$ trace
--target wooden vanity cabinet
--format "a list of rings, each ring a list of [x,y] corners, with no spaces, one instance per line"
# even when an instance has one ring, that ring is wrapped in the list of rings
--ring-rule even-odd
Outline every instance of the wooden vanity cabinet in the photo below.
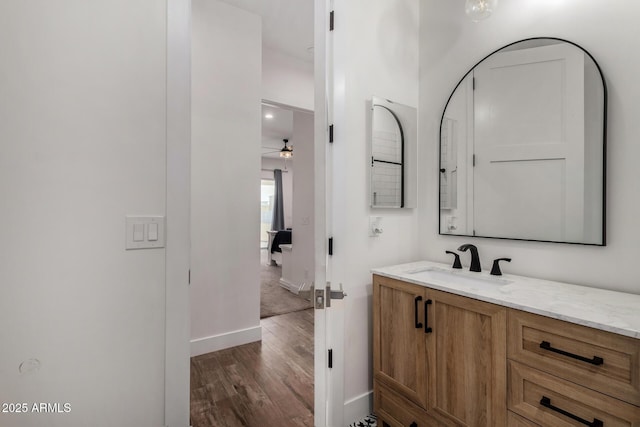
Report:
[[[427,376],[427,342],[423,328],[423,305],[426,300],[426,288],[387,278],[375,276],[373,293],[374,307],[373,324],[374,358],[374,377],[376,381],[422,408],[426,408],[428,395]]]
[[[415,427],[428,426],[447,426],[500,427],[506,424],[506,308],[388,278],[374,275],[374,315],[374,409],[380,420],[379,425]],[[413,418],[407,420],[406,413],[412,414]]]
[[[517,310],[510,309],[508,313],[508,358],[592,389],[636,406],[640,406],[640,343],[636,339]]]
[[[640,340],[517,310],[508,309],[508,408],[536,425],[545,426],[563,426],[586,425],[607,427],[630,426],[640,426]]]
[[[574,427],[586,425],[594,427],[640,427],[640,340],[609,332],[493,304],[381,276],[373,275],[374,371],[374,408],[381,427],[465,426],[480,427]]]

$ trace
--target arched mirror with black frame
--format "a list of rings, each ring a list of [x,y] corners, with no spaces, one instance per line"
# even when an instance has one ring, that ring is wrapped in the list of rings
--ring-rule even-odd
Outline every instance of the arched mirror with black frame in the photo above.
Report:
[[[532,38],[512,43],[491,53],[469,70],[458,83],[448,100],[441,119],[439,161],[439,234],[595,245],[605,246],[605,193],[607,89],[600,67],[590,53],[575,43],[556,38]]]
[[[405,167],[405,138],[402,124],[394,111],[381,100],[374,99],[372,106],[371,168],[371,207],[378,208],[403,208],[405,199],[404,195],[405,187],[404,183]]]

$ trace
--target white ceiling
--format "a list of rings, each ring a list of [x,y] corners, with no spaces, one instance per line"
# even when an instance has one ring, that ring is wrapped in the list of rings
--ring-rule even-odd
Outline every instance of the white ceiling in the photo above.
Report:
[[[262,16],[262,28],[263,47],[276,50],[282,51],[294,57],[308,61],[313,61],[313,51],[308,49],[314,45],[314,0],[221,0],[226,3]]]
[[[279,152],[284,146],[283,138],[289,139],[288,146],[293,146],[294,141],[292,140],[293,126],[293,111],[283,108],[263,103],[262,106],[262,157],[275,158],[279,158]],[[274,117],[269,119],[264,116],[270,114]]]

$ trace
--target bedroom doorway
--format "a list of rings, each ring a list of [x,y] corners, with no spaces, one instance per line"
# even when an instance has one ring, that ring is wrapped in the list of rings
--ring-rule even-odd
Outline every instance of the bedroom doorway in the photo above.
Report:
[[[269,101],[263,101],[261,106],[262,112],[262,137],[260,221],[261,275],[261,319],[308,309],[313,306],[310,302],[298,295],[299,287],[307,285],[314,270],[313,231],[313,112]]]

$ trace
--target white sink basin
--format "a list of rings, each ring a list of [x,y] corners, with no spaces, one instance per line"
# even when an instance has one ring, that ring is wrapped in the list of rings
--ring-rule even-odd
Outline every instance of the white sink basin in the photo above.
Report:
[[[495,276],[491,276],[484,273],[471,272],[464,270],[450,270],[433,267],[430,267],[422,269],[406,272],[416,279],[434,284],[442,283],[445,284],[454,284],[472,286],[485,286],[489,285],[498,286],[506,285],[514,282],[513,281]]]

